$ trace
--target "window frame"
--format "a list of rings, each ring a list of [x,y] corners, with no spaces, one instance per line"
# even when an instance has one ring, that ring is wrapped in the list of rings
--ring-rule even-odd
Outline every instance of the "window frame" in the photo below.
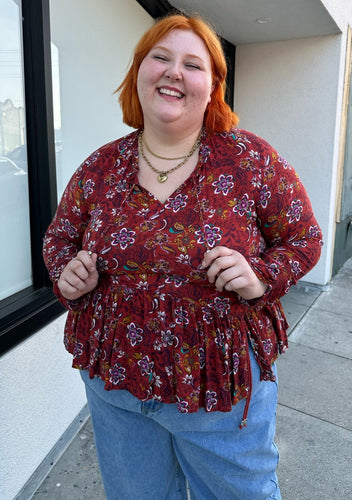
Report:
[[[53,117],[50,34],[49,0],[22,0],[22,26],[26,127],[30,216],[32,282],[31,286],[5,299],[0,302],[0,353],[2,354],[64,312],[63,308],[52,292],[52,286],[42,258],[42,242],[44,234],[54,215],[57,204],[55,149]]]

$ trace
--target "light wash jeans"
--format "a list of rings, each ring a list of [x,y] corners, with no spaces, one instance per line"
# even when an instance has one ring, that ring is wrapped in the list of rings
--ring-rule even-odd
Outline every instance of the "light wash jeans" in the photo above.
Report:
[[[153,400],[142,402],[124,390],[105,391],[103,382],[99,378],[90,379],[86,370],[81,373],[85,385],[94,431],[99,464],[106,494],[108,500],[281,500],[276,473],[278,461],[278,451],[274,443],[277,397],[277,384],[259,380],[259,368],[250,349],[253,387],[247,426],[239,430],[245,404],[244,400],[234,406],[231,412],[205,412],[202,408],[198,413],[181,414],[175,404],[166,404]]]

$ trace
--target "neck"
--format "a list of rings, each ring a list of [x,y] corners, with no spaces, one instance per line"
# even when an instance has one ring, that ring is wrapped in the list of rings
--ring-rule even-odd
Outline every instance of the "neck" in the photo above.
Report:
[[[143,135],[148,146],[157,154],[168,157],[173,157],[186,155],[196,141],[200,133],[202,126],[196,128],[192,130],[179,130],[175,131],[169,128],[165,128],[164,130],[158,130],[145,124],[144,132]]]

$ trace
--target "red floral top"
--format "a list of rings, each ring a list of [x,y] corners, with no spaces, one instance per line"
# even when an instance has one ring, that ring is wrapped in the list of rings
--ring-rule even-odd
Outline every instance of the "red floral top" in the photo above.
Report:
[[[69,182],[44,241],[44,256],[57,296],[69,311],[65,329],[65,346],[73,356],[73,367],[88,370],[91,377],[98,376],[105,381],[105,389],[126,389],[141,400],[155,399],[168,403],[177,403],[180,412],[195,412],[202,406],[207,411],[231,411],[231,406],[246,397],[249,402],[251,382],[248,349],[251,344],[260,367],[262,379],[273,380],[272,363],[287,346],[286,322],[279,299],[295,283],[316,264],[320,256],[321,234],[305,190],[292,167],[265,141],[250,133],[237,129],[229,133],[217,134],[203,133],[198,165],[192,174],[165,203],[161,203],[138,184],[138,131],[97,149],[80,167]],[[226,246],[242,253],[248,260],[259,278],[269,286],[263,298],[252,301],[244,301],[236,293],[216,290],[200,267],[205,251],[217,245]],[[60,295],[57,282],[64,267],[82,248],[98,253],[99,283],[95,290],[76,301],[67,301]]]

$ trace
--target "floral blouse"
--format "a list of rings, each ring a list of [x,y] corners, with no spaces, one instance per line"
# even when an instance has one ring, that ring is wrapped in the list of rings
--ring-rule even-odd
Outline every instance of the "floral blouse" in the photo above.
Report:
[[[156,399],[166,403],[176,403],[180,412],[195,412],[202,406],[207,411],[230,411],[232,405],[245,398],[248,406],[251,388],[249,344],[253,350],[264,380],[275,380],[271,365],[287,346],[287,323],[279,300],[319,259],[321,248],[321,233],[305,190],[293,168],[264,140],[246,131],[236,129],[224,134],[209,134],[203,130],[198,164],[189,178],[163,203],[140,186],[138,180],[138,130],[98,149],[78,168],[68,185],[44,240],[44,258],[58,298],[69,311],[65,329],[65,346],[73,356],[73,367],[88,370],[91,377],[98,376],[104,381],[106,390],[125,389],[141,400]],[[247,302],[233,292],[217,291],[201,267],[204,252],[218,244],[241,252],[248,260],[256,274],[268,287],[264,297]],[[82,248],[98,254],[99,283],[95,290],[75,301],[64,300],[56,284],[65,266]]]

